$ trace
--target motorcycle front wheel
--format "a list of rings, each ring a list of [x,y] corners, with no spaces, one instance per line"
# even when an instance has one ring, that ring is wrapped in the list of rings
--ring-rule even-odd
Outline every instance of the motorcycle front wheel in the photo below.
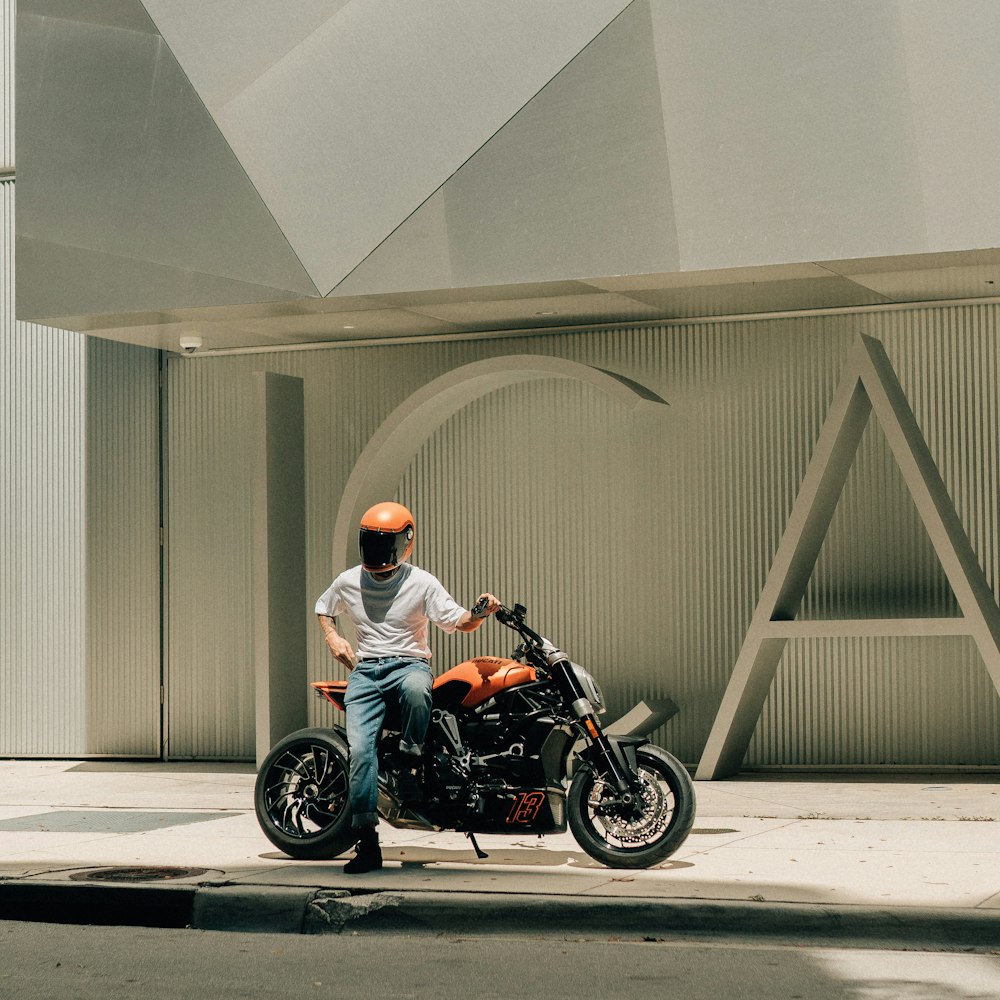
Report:
[[[645,745],[636,750],[641,799],[638,810],[629,813],[614,804],[617,797],[616,789],[589,766],[576,772],[568,796],[568,821],[574,837],[586,853],[606,866],[614,868],[648,868],[660,863],[677,850],[688,836],[694,821],[696,796],[687,770],[668,752],[654,745]]]
[[[279,741],[265,758],[256,779],[254,800],[258,822],[270,842],[293,858],[305,860],[331,859],[348,850],[356,839],[351,827],[352,816],[348,796],[348,749],[344,740],[332,729],[313,728],[298,731]]]

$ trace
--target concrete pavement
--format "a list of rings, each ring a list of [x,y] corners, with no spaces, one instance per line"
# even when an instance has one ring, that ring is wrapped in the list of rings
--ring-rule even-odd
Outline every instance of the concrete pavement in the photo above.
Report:
[[[893,939],[922,943],[1000,948],[1000,774],[962,773],[893,776],[746,775],[720,782],[697,782],[698,807],[694,830],[678,853],[654,870],[632,871],[605,869],[582,852],[569,834],[539,838],[478,837],[489,858],[479,861],[467,840],[459,834],[381,829],[385,869],[362,876],[343,875],[344,858],[325,862],[294,862],[270,845],[257,826],[252,806],[254,771],[250,765],[0,760],[0,918],[295,931],[373,931],[383,928],[456,932],[536,927],[573,933],[663,935],[731,930],[770,934]]]

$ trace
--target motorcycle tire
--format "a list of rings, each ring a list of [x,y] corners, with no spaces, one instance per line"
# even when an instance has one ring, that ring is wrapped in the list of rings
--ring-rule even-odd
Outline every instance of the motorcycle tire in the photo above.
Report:
[[[348,748],[341,736],[332,729],[308,728],[290,734],[275,745],[264,760],[256,779],[254,798],[256,815],[263,832],[272,843],[292,858],[304,860],[331,859],[347,851],[356,841],[348,795]]]
[[[589,767],[577,771],[571,784],[568,797],[568,821],[575,839],[589,856],[611,868],[649,868],[663,861],[677,850],[686,839],[693,825],[695,813],[695,797],[693,785],[687,771],[679,761],[662,748],[648,744],[637,749],[636,756],[642,784],[642,813],[638,816],[626,816],[601,806],[604,801],[615,797],[615,790],[604,782],[602,776]]]

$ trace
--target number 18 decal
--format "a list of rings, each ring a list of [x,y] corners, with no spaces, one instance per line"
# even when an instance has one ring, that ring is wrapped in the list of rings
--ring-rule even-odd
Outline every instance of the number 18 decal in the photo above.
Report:
[[[541,791],[520,792],[514,802],[506,821],[507,824],[527,824],[534,821],[544,801],[544,795]]]

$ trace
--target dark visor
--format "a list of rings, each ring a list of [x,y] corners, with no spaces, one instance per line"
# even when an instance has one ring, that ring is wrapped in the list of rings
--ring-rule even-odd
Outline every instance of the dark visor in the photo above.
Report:
[[[369,569],[392,566],[398,564],[398,557],[405,551],[406,541],[405,533],[390,533],[361,529],[359,541],[362,564]]]

